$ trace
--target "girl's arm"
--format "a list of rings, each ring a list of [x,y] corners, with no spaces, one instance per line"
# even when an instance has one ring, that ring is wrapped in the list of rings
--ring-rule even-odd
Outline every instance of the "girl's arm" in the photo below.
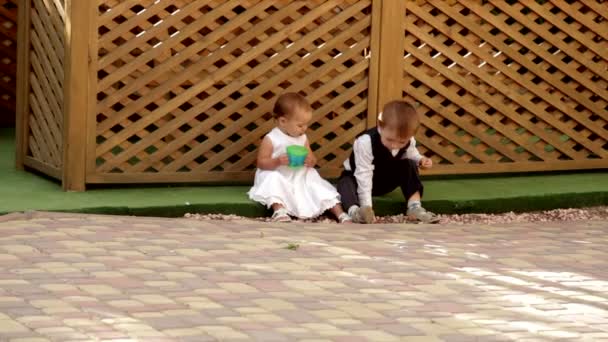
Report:
[[[264,170],[273,170],[277,168],[282,165],[288,165],[289,162],[286,154],[280,156],[276,158],[272,158],[272,154],[273,148],[272,143],[269,137],[265,137],[262,142],[258,150],[257,161],[257,168]]]
[[[306,158],[304,164],[306,167],[314,167],[316,164],[317,160],[311,148],[308,140],[307,139],[305,145],[308,150],[308,153]]]

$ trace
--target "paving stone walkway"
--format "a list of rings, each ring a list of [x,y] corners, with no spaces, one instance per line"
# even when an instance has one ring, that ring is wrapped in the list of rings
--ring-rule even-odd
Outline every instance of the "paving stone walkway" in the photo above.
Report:
[[[191,220],[39,213],[0,216],[0,341],[426,341],[544,341],[549,340],[608,341],[608,223],[597,221],[492,226],[281,224],[247,221],[221,222]]]

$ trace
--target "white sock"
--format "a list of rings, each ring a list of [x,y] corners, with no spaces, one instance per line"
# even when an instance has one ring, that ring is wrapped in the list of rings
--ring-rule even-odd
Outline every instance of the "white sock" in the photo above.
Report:
[[[421,201],[419,200],[409,200],[407,204],[408,209],[413,209],[421,206]]]
[[[348,210],[348,212],[349,216],[353,217],[359,209],[360,209],[358,205],[352,205]]]

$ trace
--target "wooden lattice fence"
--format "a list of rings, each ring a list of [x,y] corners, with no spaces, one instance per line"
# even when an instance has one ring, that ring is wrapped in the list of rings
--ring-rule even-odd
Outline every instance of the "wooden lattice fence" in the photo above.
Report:
[[[98,54],[92,63],[99,77],[96,87],[96,148],[90,151],[96,157],[89,180],[95,182],[146,180],[215,180],[250,177],[254,166],[257,144],[274,123],[267,116],[277,95],[289,91],[304,92],[316,111],[311,138],[319,145],[320,167],[337,169],[348,147],[340,148],[365,127],[369,60],[364,54],[370,47],[371,1],[188,1],[169,5],[165,2],[144,1],[135,6],[123,6],[129,2],[104,1],[100,9]]]
[[[16,95],[17,53],[17,5],[15,0],[0,0],[0,127],[5,126],[13,125],[15,121]]]
[[[29,2],[24,0],[19,7],[20,25],[19,68],[18,105],[20,109],[17,125],[17,162],[39,170],[53,177],[61,179],[64,153],[63,147],[64,121],[64,89],[65,65],[64,61],[65,49],[65,4],[63,0],[44,1],[36,0]]]
[[[86,183],[178,182],[252,180],[257,145],[274,124],[269,114],[277,94],[293,90],[304,94],[314,107],[314,119],[309,133],[323,176],[336,177],[355,137],[374,124],[377,110],[390,99],[404,98],[416,103],[424,118],[418,137],[421,150],[437,164],[431,173],[470,173],[570,169],[608,168],[607,8],[602,0],[574,1],[407,1],[349,0],[333,1],[223,0],[99,0],[93,1],[27,0],[21,33],[28,43],[19,56],[27,62],[21,71],[25,81],[20,82],[20,162],[62,179],[66,189],[83,190]]]
[[[425,115],[424,129],[418,134],[425,153],[439,163],[436,173],[462,173],[548,170],[608,167],[608,5],[602,1],[508,1],[436,1],[408,3],[404,29],[405,62],[404,69],[403,96],[420,104],[419,111]]]

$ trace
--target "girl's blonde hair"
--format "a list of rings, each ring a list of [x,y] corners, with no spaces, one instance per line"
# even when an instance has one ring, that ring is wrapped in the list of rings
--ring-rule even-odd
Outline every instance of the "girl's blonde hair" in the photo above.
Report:
[[[312,111],[311,107],[307,100],[301,95],[296,93],[291,92],[280,95],[276,102],[274,106],[273,112],[274,118],[285,117],[289,117],[298,109]]]

